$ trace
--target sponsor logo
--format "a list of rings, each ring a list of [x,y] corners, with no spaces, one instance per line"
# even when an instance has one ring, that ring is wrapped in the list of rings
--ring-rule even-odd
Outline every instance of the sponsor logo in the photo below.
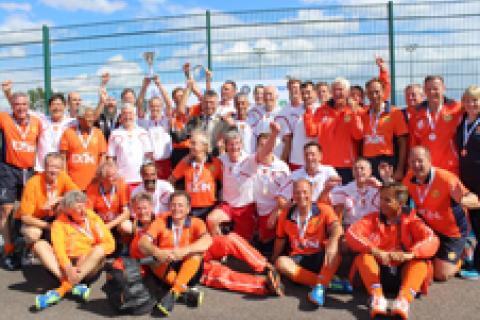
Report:
[[[83,152],[85,153],[76,154],[72,154],[71,160],[73,164],[95,164],[95,160],[93,156],[92,156],[87,152]]]

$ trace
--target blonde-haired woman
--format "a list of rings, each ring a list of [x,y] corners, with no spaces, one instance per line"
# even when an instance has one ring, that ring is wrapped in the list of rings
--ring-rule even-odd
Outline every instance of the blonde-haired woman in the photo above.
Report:
[[[457,129],[456,140],[459,154],[460,172],[460,178],[466,187],[477,195],[480,195],[480,177],[478,173],[480,170],[480,86],[472,85],[466,89],[462,97],[462,106],[465,112],[463,119]],[[480,278],[480,246],[477,246],[474,253],[473,265],[461,271],[461,276],[468,279],[474,280]],[[474,231],[477,241],[480,241],[480,210],[469,210],[472,229]]]

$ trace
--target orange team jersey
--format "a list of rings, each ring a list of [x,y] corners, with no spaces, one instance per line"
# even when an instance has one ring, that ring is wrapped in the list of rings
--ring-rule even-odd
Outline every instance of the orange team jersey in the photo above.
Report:
[[[197,103],[199,104],[192,105],[189,110],[188,112],[190,117],[195,117],[200,116],[201,112],[201,103]]]
[[[17,124],[12,115],[6,112],[0,112],[0,130],[3,134],[4,161],[8,164],[22,169],[31,168],[34,166],[36,154],[38,138],[42,129],[40,120],[36,116],[28,115],[29,119],[27,125],[21,126]]]
[[[303,237],[301,237],[301,233],[297,225],[297,217],[296,206],[295,206],[288,210],[283,211],[279,218],[277,225],[276,234],[276,238],[283,238],[288,237],[290,243],[291,249],[290,255],[305,254],[312,254],[323,251],[327,239],[328,229],[334,222],[338,222],[338,218],[334,211],[330,206],[323,204],[318,205],[314,204],[312,206],[312,215],[307,226]]]
[[[106,255],[111,254],[115,249],[115,242],[111,233],[105,225],[101,218],[92,211],[87,208],[85,224],[81,226],[71,220],[65,213],[61,213],[57,219],[52,223],[51,232],[51,240],[54,252],[58,262],[62,269],[71,264],[71,258],[77,258],[87,256],[96,245],[101,245]]]
[[[99,183],[93,183],[88,186],[86,193],[88,199],[87,206],[98,214],[103,220],[106,223],[110,222],[122,213],[124,207],[128,206],[127,186],[122,178],[118,178],[116,183],[114,184],[114,188],[109,192],[102,193]],[[110,192],[114,190],[114,193]]]
[[[368,108],[361,115],[364,132],[363,147],[363,157],[390,156],[394,156],[394,136],[408,135],[408,128],[402,112],[397,108],[392,106],[387,102],[385,102],[385,110],[381,114],[378,119],[376,114]],[[376,134],[373,133],[376,128]]]
[[[185,126],[187,122],[188,118],[186,115],[180,114],[176,114],[175,117],[175,128],[178,130],[182,130]],[[190,147],[190,138],[186,140],[179,143],[173,143],[172,146],[175,149],[185,149]]]
[[[462,189],[462,194],[467,194],[468,190],[466,188],[454,174],[446,170],[432,167],[432,169],[427,180],[424,184],[418,184],[410,169],[402,183],[409,188],[409,193],[413,200],[418,214],[436,233],[449,237],[458,238],[466,236],[468,227],[468,220],[464,209],[452,198],[451,193],[453,189],[458,187]]]
[[[214,205],[216,201],[216,180],[221,180],[221,162],[215,158],[210,162],[208,161],[203,164],[203,169],[200,165],[193,162],[180,161],[172,173],[172,175],[177,181],[183,177],[185,178],[185,191],[191,196],[191,203],[193,208],[202,208]]]
[[[309,111],[305,112],[304,119],[306,134],[309,137],[318,137],[318,141],[322,148],[323,154],[322,164],[329,165],[338,168],[350,168],[358,155],[358,140],[362,139],[363,133],[362,121],[358,113],[353,113],[350,107],[343,108],[341,111],[333,107],[332,101],[328,101],[315,111],[314,115]]]
[[[81,141],[77,132],[77,128],[69,128],[64,133],[61,139],[60,146],[60,150],[63,152],[67,152],[67,168],[69,174],[81,190],[85,190],[88,186],[95,175],[99,162],[100,156],[106,152],[107,148],[106,142],[102,132],[97,128],[92,128],[91,135],[87,134],[82,134],[83,140]]]
[[[19,209],[15,218],[19,218],[23,215],[29,215],[41,219],[48,216],[52,216],[54,213],[50,210],[44,210],[43,208],[47,201],[49,194],[61,197],[67,192],[73,190],[78,190],[78,188],[69,176],[63,171],[61,171],[58,176],[55,186],[48,190],[47,191],[47,186],[44,173],[39,173],[28,180],[23,191]]]
[[[130,257],[134,258],[135,259],[142,259],[145,257],[141,251],[138,245],[138,243],[140,239],[146,232],[145,228],[140,228],[142,229],[137,229],[137,230],[131,242],[130,243]]]
[[[463,114],[463,110],[460,103],[449,99],[445,99],[443,107],[438,117],[431,115],[434,129],[433,130],[430,124],[427,110],[428,106],[426,101],[417,106],[417,111],[410,120],[409,124],[411,147],[421,145],[429,149],[431,153],[432,161],[433,165],[450,171],[458,175],[459,165],[458,156],[455,143],[455,136],[457,127],[460,123]]]
[[[377,212],[371,213],[365,216],[350,226],[347,231],[345,237],[347,244],[353,251],[361,253],[371,253],[371,249],[378,249],[389,252],[394,251],[405,251],[413,253],[415,258],[420,259],[427,259],[432,257],[438,249],[439,245],[439,239],[431,229],[416,215],[414,209],[410,212],[404,212],[400,215],[397,223],[389,224],[385,215]]]
[[[148,228],[146,234],[152,239],[154,244],[161,249],[175,249],[173,224],[173,220],[170,212],[167,214],[156,218]],[[185,247],[195,242],[207,233],[206,224],[200,219],[195,217],[187,216],[181,233],[177,231],[178,239],[177,247]]]

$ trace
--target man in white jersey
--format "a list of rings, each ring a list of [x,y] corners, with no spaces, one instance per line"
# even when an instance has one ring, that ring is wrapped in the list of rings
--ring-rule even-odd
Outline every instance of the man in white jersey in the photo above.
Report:
[[[226,153],[217,158],[221,161],[222,183],[222,194],[223,202],[214,210],[209,215],[207,219],[207,225],[212,235],[221,235],[220,225],[229,222],[233,222],[235,232],[247,240],[252,240],[255,229],[255,220],[256,210],[254,200],[254,178],[249,174],[244,172],[255,171],[257,161],[262,162],[271,151],[275,143],[275,136],[272,135],[270,141],[266,141],[265,147],[258,150],[256,154],[247,154],[242,149],[242,143],[241,134],[235,129],[229,131],[224,135],[226,144]],[[273,130],[278,130],[277,125],[272,123]]]
[[[234,104],[234,98],[236,94],[237,90],[237,86],[235,82],[231,80],[226,80],[223,84],[221,88],[221,98],[217,108],[217,114],[221,117],[225,118],[229,116],[233,116],[236,112]]]
[[[247,154],[253,154],[255,151],[255,147],[256,141],[253,128],[247,119],[248,115],[249,104],[248,95],[244,93],[239,93],[235,96],[234,100],[236,111],[236,117],[231,126],[236,127],[241,137],[243,149]]]
[[[122,126],[111,133],[108,144],[108,150],[107,155],[109,159],[114,159],[118,166],[120,175],[124,178],[129,187],[130,192],[142,182],[139,169],[144,162],[148,160],[153,161],[153,150],[151,141],[146,130],[137,126],[136,121],[135,108],[132,104],[126,103],[121,111],[121,120]]]
[[[147,191],[152,196],[154,207],[154,214],[158,215],[169,210],[168,204],[170,195],[174,192],[174,188],[168,181],[157,179],[157,175],[156,166],[152,163],[146,163],[141,166],[140,171],[143,183],[135,188],[132,192],[131,196],[132,200],[136,194]]]
[[[268,133],[270,130],[270,123],[274,121],[276,117],[280,114],[281,110],[277,103],[278,101],[278,89],[274,86],[266,86],[264,89],[264,103],[265,105],[260,108],[256,108],[251,110],[251,115],[250,120],[251,125],[254,130],[254,133],[257,138],[263,133]],[[278,136],[275,148],[274,153],[277,157],[281,157],[283,150],[283,146],[282,137]]]
[[[61,138],[65,130],[76,123],[76,119],[70,117],[65,115],[65,106],[66,102],[64,96],[60,94],[53,94],[49,100],[49,116],[45,116],[42,114],[38,114],[42,124],[42,131],[39,137],[35,165],[34,170],[37,172],[44,172],[44,159],[47,154],[51,152],[58,152]]]
[[[279,204],[279,208],[285,209],[291,201],[293,196],[293,186],[294,182],[300,179],[307,179],[312,185],[312,201],[317,202],[326,202],[329,195],[325,192],[330,190],[332,185],[335,185],[341,183],[341,179],[333,167],[331,166],[321,164],[322,154],[321,146],[315,140],[304,145],[303,150],[305,161],[305,166],[296,170],[289,176],[285,180],[282,184],[277,195],[277,200]]]
[[[291,154],[292,145],[292,133],[295,125],[299,118],[303,117],[303,112],[301,88],[301,81],[297,79],[289,79],[287,84],[289,95],[290,105],[283,108],[279,114],[274,120],[281,125],[282,130],[280,134],[284,143],[283,152],[282,150],[281,159],[289,164],[289,158]]]
[[[331,191],[329,196],[331,203],[335,210],[340,216],[343,212],[343,219],[342,223],[345,227],[345,230],[351,225],[367,214],[379,211],[379,188],[382,184],[372,176],[372,170],[370,162],[364,158],[360,158],[355,161],[352,169],[354,180],[346,185],[334,187]]]

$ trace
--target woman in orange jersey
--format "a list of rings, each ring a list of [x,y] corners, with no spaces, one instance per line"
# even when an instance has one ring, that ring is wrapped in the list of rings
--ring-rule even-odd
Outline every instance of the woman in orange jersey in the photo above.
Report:
[[[130,214],[128,207],[127,186],[122,178],[118,174],[118,170],[115,163],[109,161],[100,165],[93,183],[89,185],[86,192],[88,200],[87,206],[100,216],[109,230],[115,230],[122,234],[132,234],[132,222],[129,220]]]
[[[350,226],[346,234],[346,241],[350,248],[360,254],[355,259],[354,265],[358,270],[365,286],[372,298],[370,314],[372,318],[378,315],[387,315],[387,301],[384,296],[382,285],[401,284],[399,293],[392,306],[391,313],[404,319],[408,319],[409,306],[424,283],[428,282],[428,264],[426,260],[434,256],[439,246],[439,239],[435,234],[414,212],[404,208],[408,198],[408,188],[399,183],[388,183],[381,187],[380,196],[380,211],[369,214]]]
[[[89,300],[90,290],[88,283],[96,279],[104,264],[106,256],[114,251],[115,243],[112,235],[100,217],[86,207],[87,197],[79,190],[66,193],[60,204],[60,214],[51,226],[51,235],[53,247],[61,275],[59,287],[36,297],[35,303],[36,309],[41,310],[58,302],[68,291],[85,301]]]
[[[209,143],[206,132],[196,130],[192,132],[190,142],[190,154],[181,161],[174,170],[169,180],[173,185],[181,178],[185,178],[185,190],[192,199],[192,216],[199,217],[205,219],[207,215],[213,208],[216,203],[216,183],[220,178],[220,163],[218,159],[211,160],[207,152]]]

